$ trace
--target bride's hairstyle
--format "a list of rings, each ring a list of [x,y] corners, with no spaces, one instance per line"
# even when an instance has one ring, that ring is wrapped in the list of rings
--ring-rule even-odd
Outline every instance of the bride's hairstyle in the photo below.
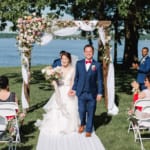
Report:
[[[145,82],[147,79],[150,84],[150,73],[148,73],[145,78]]]
[[[70,53],[65,51],[61,56],[62,59],[62,56],[66,56],[69,60],[70,65],[72,63],[71,54]]]

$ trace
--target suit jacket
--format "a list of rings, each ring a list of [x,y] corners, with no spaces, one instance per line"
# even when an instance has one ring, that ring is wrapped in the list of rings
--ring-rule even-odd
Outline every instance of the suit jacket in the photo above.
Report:
[[[61,59],[59,58],[55,60],[54,61],[52,65],[53,68],[59,66],[61,66]]]
[[[103,84],[102,79],[102,72],[100,63],[94,60],[92,62],[88,70],[88,72],[87,74],[85,63],[85,59],[78,61],[76,65],[76,71],[75,75],[74,84],[72,89],[76,91],[76,95],[79,96],[83,91],[83,90],[85,83],[85,77],[87,77],[87,81],[89,82],[90,88],[90,92],[91,92],[93,96],[97,96],[95,95],[100,94],[102,95],[103,87],[102,89],[103,85],[102,87]]]
[[[146,74],[150,72],[150,57],[148,56],[147,55],[141,63],[140,63],[138,71],[137,80],[139,83],[144,83],[144,81]]]

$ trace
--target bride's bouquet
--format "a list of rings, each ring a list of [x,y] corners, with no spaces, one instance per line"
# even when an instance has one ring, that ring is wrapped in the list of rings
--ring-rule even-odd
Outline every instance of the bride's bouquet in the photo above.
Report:
[[[46,67],[41,70],[42,74],[44,74],[45,79],[51,83],[53,82],[51,81],[56,81],[56,82],[60,79],[62,78],[62,73],[61,68],[62,67],[58,66],[54,68],[50,67],[52,66],[48,66]]]

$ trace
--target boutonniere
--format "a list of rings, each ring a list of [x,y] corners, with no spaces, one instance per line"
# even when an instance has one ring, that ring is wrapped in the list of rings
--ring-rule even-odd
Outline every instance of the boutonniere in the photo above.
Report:
[[[96,71],[96,66],[94,65],[91,66],[92,71]]]
[[[145,60],[145,58],[143,58],[141,62],[141,64],[144,64]]]
[[[148,56],[147,54],[145,57],[143,57],[140,63],[143,64],[145,63],[146,59]]]

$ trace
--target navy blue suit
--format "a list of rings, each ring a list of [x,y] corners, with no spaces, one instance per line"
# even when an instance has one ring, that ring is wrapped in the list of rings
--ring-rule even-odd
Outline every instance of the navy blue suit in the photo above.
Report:
[[[72,89],[76,91],[76,95],[78,96],[78,104],[79,112],[81,123],[81,125],[86,125],[86,132],[92,132],[93,125],[93,121],[96,108],[96,98],[97,94],[101,94],[102,95],[103,88],[102,77],[102,72],[100,63],[94,60],[92,62],[87,72],[86,70],[85,59],[82,60],[78,61],[76,65],[76,71],[75,75],[74,84]]]
[[[61,66],[61,59],[59,58],[55,60],[54,61],[52,65],[53,69],[54,68],[58,66]]]
[[[140,85],[141,90],[142,90],[147,87],[144,87],[144,81],[146,74],[150,72],[150,57],[148,56],[146,56],[143,61],[140,62],[139,69],[138,70],[137,81]]]

